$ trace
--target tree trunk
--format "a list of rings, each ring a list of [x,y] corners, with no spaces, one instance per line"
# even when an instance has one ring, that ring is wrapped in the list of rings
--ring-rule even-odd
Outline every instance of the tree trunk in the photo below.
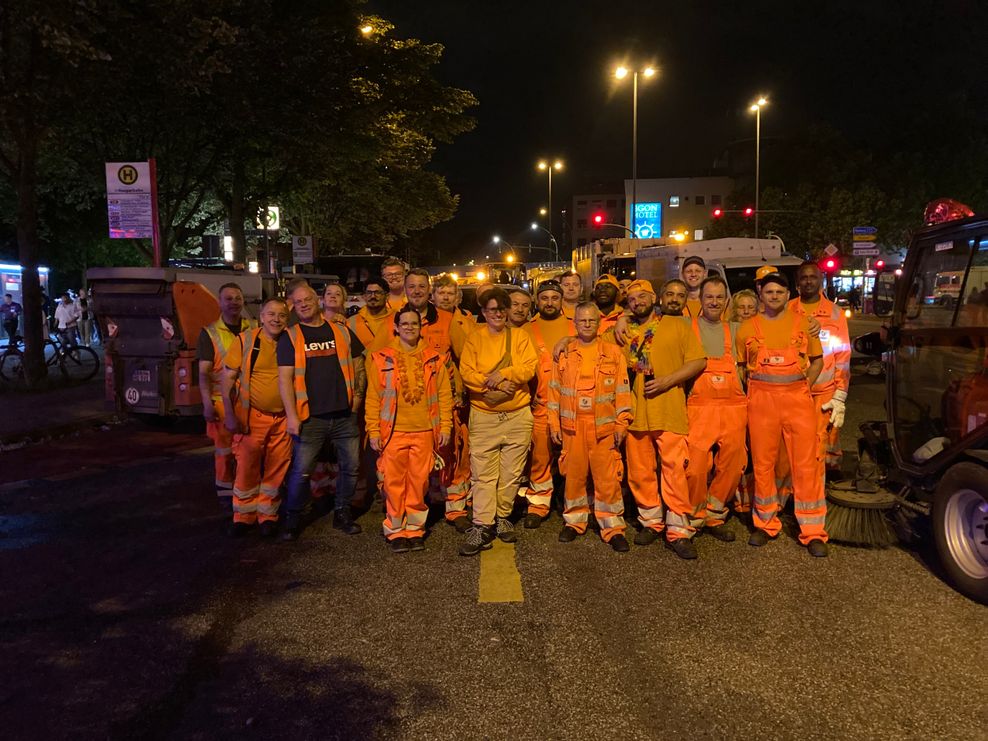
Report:
[[[17,174],[17,236],[21,269],[24,313],[24,368],[26,381],[29,387],[35,388],[41,385],[47,377],[47,366],[44,356],[42,322],[48,320],[43,315],[40,282],[38,272],[39,252],[37,180],[37,140],[25,144],[21,148]]]

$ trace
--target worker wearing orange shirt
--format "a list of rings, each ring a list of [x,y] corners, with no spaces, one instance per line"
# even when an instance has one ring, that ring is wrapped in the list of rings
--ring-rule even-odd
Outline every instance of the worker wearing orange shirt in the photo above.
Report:
[[[747,461],[746,429],[747,425],[747,399],[738,372],[734,355],[734,336],[737,326],[721,320],[727,301],[727,285],[718,275],[703,280],[700,291],[703,313],[691,321],[693,331],[702,344],[707,358],[706,369],[695,380],[687,402],[689,425],[688,441],[690,466],[686,472],[691,491],[691,502],[704,502],[702,517],[698,516],[706,532],[723,541],[735,541],[735,534],[727,528],[728,502],[734,497]],[[708,481],[712,467],[715,471],[713,478]]]
[[[525,328],[528,332],[539,356],[539,363],[532,384],[532,400],[533,422],[532,443],[527,466],[528,483],[524,495],[527,500],[527,512],[524,522],[525,529],[537,529],[549,515],[553,489],[552,465],[553,455],[553,445],[549,430],[548,411],[549,384],[552,377],[553,349],[560,339],[573,335],[575,326],[561,314],[562,290],[557,280],[547,280],[540,284],[536,298],[538,314]]]
[[[694,523],[703,502],[692,502],[687,480],[688,452],[687,438],[688,426],[684,384],[702,372],[706,364],[704,351],[689,325],[679,318],[654,314],[655,295],[649,281],[637,280],[628,287],[628,305],[632,312],[625,354],[629,369],[635,373],[632,385],[634,415],[625,444],[629,485],[639,508],[639,518],[643,527],[634,540],[639,545],[650,545],[665,529],[667,545],[682,559],[696,559],[697,553],[691,539],[696,531]],[[656,466],[661,461],[661,500]]]
[[[594,512],[603,540],[617,552],[628,552],[629,546],[625,536],[624,506],[620,482],[623,474],[620,451],[631,417],[631,398],[625,361],[622,352],[617,346],[598,337],[600,312],[593,303],[583,302],[577,306],[574,320],[577,337],[554,364],[549,393],[548,417],[553,441],[562,446],[560,468],[566,479],[563,516],[565,524],[559,535],[559,542],[570,542],[586,531],[590,510],[586,488],[588,473],[592,474],[594,485]]]
[[[388,345],[394,337],[393,326],[393,318],[394,312],[387,303],[388,287],[385,279],[373,277],[365,282],[364,295],[365,305],[354,315],[348,318],[346,324],[362,343],[368,356],[373,352]]]
[[[756,488],[752,511],[754,530],[748,541],[753,546],[762,546],[780,533],[779,503],[775,471],[780,444],[784,438],[793,474],[795,511],[800,528],[799,540],[813,557],[827,556],[827,534],[825,528],[826,504],[824,490],[823,464],[817,445],[817,411],[810,391],[823,367],[823,352],[819,339],[811,335],[809,323],[804,315],[787,310],[789,281],[778,273],[763,277],[759,291],[765,312],[746,321],[738,331],[736,342],[737,359],[746,371],[748,382],[748,419]]]
[[[595,283],[592,296],[594,302],[601,314],[598,331],[601,336],[613,329],[619,317],[623,316],[625,310],[617,305],[620,289],[620,284],[615,276],[608,274],[603,274]]]
[[[702,312],[700,290],[700,285],[707,276],[705,261],[696,255],[685,258],[680,271],[681,277],[687,288],[687,297],[683,311],[684,316],[692,318],[699,317]]]
[[[583,288],[582,283],[582,277],[576,272],[571,270],[560,275],[559,282],[563,292],[562,307],[563,316],[570,321],[574,318],[575,307],[582,299]]]

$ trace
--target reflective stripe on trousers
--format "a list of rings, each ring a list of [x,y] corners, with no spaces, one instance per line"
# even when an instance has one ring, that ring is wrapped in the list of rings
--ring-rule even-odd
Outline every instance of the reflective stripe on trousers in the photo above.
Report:
[[[252,408],[250,412],[248,433],[235,435],[233,439],[233,449],[236,460],[236,473],[233,505],[234,521],[246,523],[276,521],[280,500],[279,491],[291,462],[292,446],[291,439],[288,434],[285,414],[271,415]]]
[[[629,485],[639,508],[639,519],[644,526],[659,531],[666,529],[669,540],[692,536],[695,531],[691,521],[698,507],[690,501],[689,487],[686,475],[688,456],[687,436],[669,431],[649,431],[645,432],[629,432],[625,445]],[[658,460],[661,460],[661,476],[657,475]],[[661,497],[659,486],[661,478]]]
[[[529,484],[524,493],[528,503],[527,513],[547,517],[549,513],[553,487],[552,472],[551,468],[553,453],[552,443],[549,431],[547,413],[534,414],[532,441],[527,468]]]
[[[386,511],[382,526],[384,536],[390,540],[401,537],[419,537],[423,535],[428,511],[425,498],[434,459],[434,436],[432,430],[416,432],[392,432],[390,439],[378,459],[378,467],[383,483]]]
[[[206,432],[214,445],[214,468],[217,496],[222,497],[232,496],[235,474],[235,459],[232,449],[233,435],[224,425],[225,413],[221,399],[212,399],[215,417],[217,421],[207,422]]]
[[[589,505],[586,490],[588,472],[592,475],[594,483],[594,513],[600,527],[602,539],[607,542],[616,535],[624,532],[625,528],[621,481],[623,473],[620,451],[615,448],[613,435],[609,434],[600,440],[596,439],[596,425],[592,415],[578,415],[575,420],[576,432],[563,431],[563,450],[559,465],[565,480],[563,519],[566,525],[581,533],[586,531],[589,514]]]

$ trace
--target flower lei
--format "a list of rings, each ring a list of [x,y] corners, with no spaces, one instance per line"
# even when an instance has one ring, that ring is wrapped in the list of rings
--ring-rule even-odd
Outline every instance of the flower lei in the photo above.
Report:
[[[637,373],[648,373],[651,369],[649,358],[651,344],[654,334],[656,323],[654,320],[650,320],[646,323],[644,333],[637,335],[629,344],[630,352],[635,356],[634,371]]]
[[[424,365],[419,353],[410,354],[398,351],[397,356],[401,394],[404,401],[411,405],[419,403],[424,395]],[[413,358],[413,362],[409,363],[409,358]]]

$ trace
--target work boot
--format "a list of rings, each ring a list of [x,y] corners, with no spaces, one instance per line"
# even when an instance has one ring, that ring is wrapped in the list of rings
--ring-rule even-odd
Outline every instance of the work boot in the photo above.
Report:
[[[513,525],[508,518],[496,517],[495,523],[496,525],[496,535],[502,542],[509,543],[513,543],[517,541],[517,534],[514,529]]]
[[[828,556],[828,545],[821,539],[811,539],[807,545],[807,550],[811,556],[821,558]]]
[[[464,514],[451,520],[447,520],[448,524],[455,528],[458,533],[463,534],[467,532],[471,525],[469,517]]]
[[[755,547],[761,547],[767,544],[771,540],[773,539],[767,532],[757,527],[751,534],[748,540],[748,544]]]
[[[425,545],[423,536],[417,536],[415,537],[411,537],[407,539],[409,548],[409,550],[414,551],[420,551],[425,550]]]
[[[332,508],[333,497],[326,495],[324,495],[319,497],[313,498],[311,507],[313,515],[318,518],[329,514]]]
[[[622,553],[628,552],[630,548],[627,540],[623,534],[617,534],[612,537],[608,543],[615,552]]]
[[[648,546],[655,542],[659,538],[659,533],[654,529],[647,527],[643,527],[636,535],[634,541],[637,546]]]
[[[693,560],[698,558],[698,554],[695,546],[690,538],[680,538],[673,540],[667,540],[666,545],[679,557],[684,560]]]
[[[470,556],[479,554],[483,550],[487,550],[491,548],[494,537],[494,528],[480,525],[474,525],[466,531],[466,537],[459,549],[459,555]]]
[[[568,526],[564,526],[559,533],[558,538],[559,542],[567,543],[575,540],[579,534],[575,529]]]
[[[278,522],[269,520],[260,523],[259,528],[259,533],[262,538],[272,538],[277,534],[278,526]]]
[[[534,513],[530,513],[525,516],[523,524],[526,529],[538,529],[546,518]]]
[[[726,524],[722,524],[714,526],[707,526],[704,528],[704,532],[723,542],[733,542],[737,539],[735,533],[728,529]]]
[[[228,536],[236,540],[249,534],[252,528],[252,525],[244,522],[232,522],[227,530]]]
[[[410,550],[407,538],[399,537],[389,541],[389,546],[392,553],[405,553]]]
[[[362,532],[361,526],[353,521],[350,509],[346,507],[344,508],[336,509],[334,513],[333,524],[333,528],[339,530],[348,535],[354,535]]]

